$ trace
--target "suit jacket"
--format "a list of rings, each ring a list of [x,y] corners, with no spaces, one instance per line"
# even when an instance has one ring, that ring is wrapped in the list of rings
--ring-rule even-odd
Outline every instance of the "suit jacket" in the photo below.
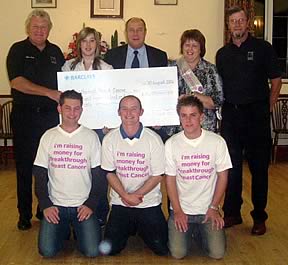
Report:
[[[124,69],[125,67],[126,58],[127,54],[128,44],[125,44],[125,45],[114,48],[108,51],[105,56],[104,61],[113,66],[114,69]],[[145,44],[148,60],[149,67],[164,67],[168,65],[168,61],[166,52],[151,46]]]

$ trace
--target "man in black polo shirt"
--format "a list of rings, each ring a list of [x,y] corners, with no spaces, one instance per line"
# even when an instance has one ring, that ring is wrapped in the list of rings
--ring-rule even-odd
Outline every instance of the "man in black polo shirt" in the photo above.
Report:
[[[248,15],[242,8],[234,7],[228,10],[228,25],[231,35],[232,41],[218,51],[216,57],[216,63],[219,73],[223,80],[223,86],[225,101],[222,110],[222,114],[223,118],[221,126],[221,133],[227,143],[232,161],[233,167],[229,172],[228,185],[223,208],[224,214],[225,227],[229,227],[242,223],[241,212],[241,205],[243,201],[241,196],[242,190],[242,173],[243,151],[247,160],[252,177],[252,200],[254,207],[251,213],[254,223],[251,233],[255,235],[263,235],[266,231],[265,222],[268,216],[265,210],[267,202],[268,184],[268,168],[270,160],[271,144],[270,113],[278,97],[281,87],[281,72],[278,65],[277,58],[272,47],[268,42],[254,38],[248,32]],[[268,78],[271,82],[271,89],[269,89]]]
[[[47,40],[52,24],[48,13],[42,10],[32,10],[25,23],[28,37],[24,40],[13,44],[9,51],[7,58],[7,69],[11,87],[11,92],[13,97],[12,124],[14,140],[13,141],[15,155],[17,179],[17,193],[18,203],[17,205],[19,213],[18,229],[25,230],[31,228],[32,208],[32,168],[40,138],[47,129],[56,126],[59,122],[57,110],[57,103],[61,94],[57,89],[57,71],[61,71],[61,67],[64,62],[64,57],[59,47],[51,43]],[[41,217],[39,211],[37,217]]]

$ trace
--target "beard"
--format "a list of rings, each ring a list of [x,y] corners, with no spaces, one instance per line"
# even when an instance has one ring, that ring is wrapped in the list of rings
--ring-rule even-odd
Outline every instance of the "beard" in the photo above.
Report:
[[[237,31],[239,32],[234,32],[232,33],[232,37],[235,39],[241,39],[245,36],[245,32],[241,32]]]

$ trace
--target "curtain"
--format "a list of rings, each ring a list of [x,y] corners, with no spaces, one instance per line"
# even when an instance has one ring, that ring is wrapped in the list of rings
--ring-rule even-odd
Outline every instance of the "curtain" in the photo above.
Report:
[[[225,44],[230,41],[230,34],[228,29],[227,24],[226,10],[233,6],[238,6],[242,7],[249,12],[249,31],[253,36],[254,34],[254,25],[255,9],[255,5],[254,0],[225,0],[225,11],[224,9],[225,14],[224,18],[225,22],[224,36],[224,42]]]

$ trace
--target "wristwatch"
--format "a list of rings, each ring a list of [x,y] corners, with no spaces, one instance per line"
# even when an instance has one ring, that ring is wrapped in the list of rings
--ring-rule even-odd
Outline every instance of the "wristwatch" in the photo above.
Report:
[[[215,211],[219,211],[221,207],[219,206],[221,205],[215,206],[211,204],[210,206],[209,204],[209,208],[215,210]]]

